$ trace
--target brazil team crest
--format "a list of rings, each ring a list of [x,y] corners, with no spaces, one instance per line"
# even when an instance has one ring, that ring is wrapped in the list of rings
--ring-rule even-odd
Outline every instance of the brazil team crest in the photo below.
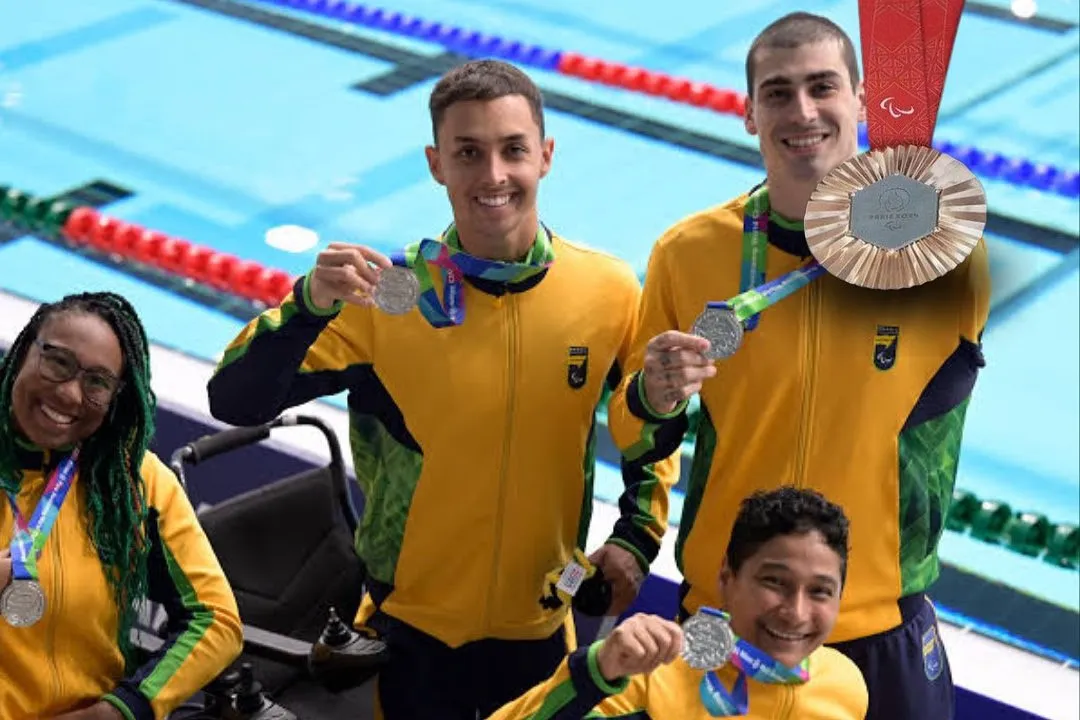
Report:
[[[928,679],[932,681],[937,679],[941,674],[943,669],[942,648],[935,626],[931,625],[923,634],[921,640],[924,669]]]
[[[572,346],[568,349],[567,360],[567,381],[569,386],[574,389],[579,389],[583,387],[587,381],[588,361],[588,348],[583,346]]]
[[[895,364],[898,344],[899,327],[893,326],[878,325],[875,336],[874,347],[874,366],[880,370],[889,370]]]

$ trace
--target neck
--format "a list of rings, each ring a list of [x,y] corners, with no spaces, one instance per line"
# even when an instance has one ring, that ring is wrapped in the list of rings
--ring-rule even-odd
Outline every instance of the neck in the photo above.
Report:
[[[767,181],[769,193],[769,205],[771,210],[787,220],[799,223],[803,222],[808,202],[817,185],[817,180],[803,181],[787,177],[778,177],[768,176]]]
[[[535,218],[530,221],[525,221],[505,236],[486,236],[469,232],[468,229],[457,226],[458,238],[463,250],[476,257],[503,262],[520,262],[527,256],[535,241],[540,226]]]

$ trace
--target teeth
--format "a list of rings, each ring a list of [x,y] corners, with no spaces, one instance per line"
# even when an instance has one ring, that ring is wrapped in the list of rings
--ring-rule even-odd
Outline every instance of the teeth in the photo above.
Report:
[[[506,205],[509,201],[512,195],[508,194],[502,194],[504,195],[484,196],[477,197],[479,203],[488,207],[500,207]]]
[[[824,141],[825,137],[824,135],[815,135],[815,136],[792,138],[786,139],[784,142],[791,147],[800,148],[807,148],[818,144]]]
[[[780,632],[766,626],[766,631],[779,639],[790,642],[796,642],[804,639],[806,635],[798,634],[791,634]]]
[[[55,423],[67,425],[72,423],[75,421],[74,417],[59,412],[43,404],[41,407],[43,414]]]

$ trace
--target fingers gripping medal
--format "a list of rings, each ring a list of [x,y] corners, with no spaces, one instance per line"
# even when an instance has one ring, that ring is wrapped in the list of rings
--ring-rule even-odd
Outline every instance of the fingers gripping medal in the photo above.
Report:
[[[711,608],[704,607],[683,623],[684,642],[683,657],[690,667],[700,670],[710,670],[725,666],[735,646],[735,637],[725,614]]]
[[[34,580],[14,579],[0,594],[0,614],[9,625],[20,628],[34,625],[43,617],[45,609],[45,596],[40,584]]]
[[[384,312],[393,315],[399,315],[407,313],[417,304],[420,294],[419,282],[414,272],[408,268],[395,265],[382,271],[377,285],[373,293],[373,299],[377,307]]]
[[[743,324],[738,318],[734,310],[725,306],[714,306],[710,305],[697,317],[691,329],[691,334],[704,338],[710,342],[710,347],[704,354],[707,359],[712,360],[725,359],[734,355],[742,343],[744,331]]]

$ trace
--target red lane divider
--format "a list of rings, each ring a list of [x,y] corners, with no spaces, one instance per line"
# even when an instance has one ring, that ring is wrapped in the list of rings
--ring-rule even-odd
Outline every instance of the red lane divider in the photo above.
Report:
[[[80,207],[72,211],[62,227],[64,235],[77,244],[84,244],[105,253],[118,255],[181,277],[270,306],[276,306],[292,289],[295,279],[288,273],[203,246],[122,220],[104,215],[89,207]]]
[[[720,113],[742,115],[746,104],[746,94],[684,78],[565,51],[558,60],[557,70],[562,74],[581,78],[589,81],[668,99],[677,102],[710,109]]]

